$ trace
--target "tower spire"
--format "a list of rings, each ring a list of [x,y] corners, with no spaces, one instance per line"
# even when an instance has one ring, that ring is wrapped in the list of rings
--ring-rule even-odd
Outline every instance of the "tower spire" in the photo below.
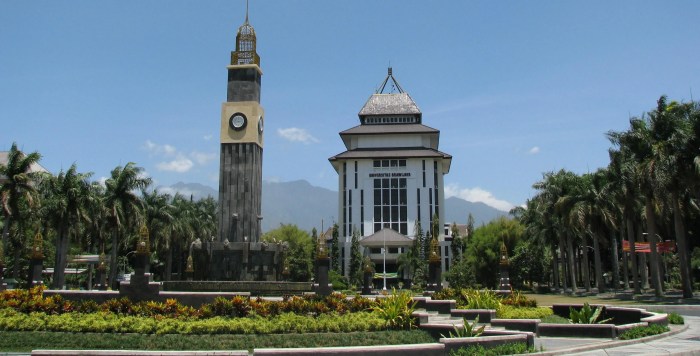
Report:
[[[386,86],[390,79],[392,82],[392,91],[395,90],[399,92],[400,93],[404,93],[404,91],[396,79],[393,75],[393,71],[391,66],[389,66],[388,69],[388,73],[386,77],[378,89],[377,88],[376,94],[383,94],[385,90]]]
[[[249,0],[246,0],[246,11],[245,24],[248,24],[249,23],[248,16],[249,10],[248,12],[249,8]]]

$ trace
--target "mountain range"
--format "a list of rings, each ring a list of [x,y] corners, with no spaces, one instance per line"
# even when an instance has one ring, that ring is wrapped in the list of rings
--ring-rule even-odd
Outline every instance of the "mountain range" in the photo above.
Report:
[[[322,219],[325,229],[337,220],[338,208],[338,192],[324,188],[314,186],[304,180],[287,182],[279,182],[263,181],[262,194],[262,210],[263,220],[262,225],[263,231],[268,231],[277,227],[281,224],[295,224],[301,229],[309,231],[313,228],[321,229]],[[445,199],[446,222],[450,223],[454,222],[465,224],[470,213],[474,216],[475,226],[485,224],[494,219],[509,214],[480,202],[471,202],[455,197]],[[160,192],[172,194],[179,192],[194,199],[200,199],[209,196],[218,198],[218,191],[211,187],[196,183],[187,183],[179,182],[171,186],[157,188]]]

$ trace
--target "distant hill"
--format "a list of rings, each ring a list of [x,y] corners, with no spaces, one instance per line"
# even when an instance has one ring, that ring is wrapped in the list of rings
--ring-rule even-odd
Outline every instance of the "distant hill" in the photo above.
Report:
[[[194,200],[198,200],[211,196],[216,200],[218,200],[218,190],[208,186],[197,183],[187,183],[179,182],[175,184],[170,186],[160,186],[156,188],[160,193],[166,193],[171,195],[175,195],[175,193],[179,193],[184,196],[188,198],[192,197]]]
[[[449,223],[456,222],[460,224],[466,224],[470,212],[474,218],[476,228],[489,222],[494,219],[504,216],[508,216],[508,213],[494,208],[481,202],[471,202],[455,197],[451,197],[446,199],[445,198],[446,214],[445,223]]]
[[[292,223],[304,230],[309,231],[315,227],[321,231],[321,220],[324,219],[324,227],[332,226],[332,219],[338,220],[338,192],[327,189],[313,186],[305,180],[287,182],[263,182],[262,201],[263,223],[262,222],[263,231],[268,231],[277,227],[282,223],[288,224]]]
[[[277,227],[282,223],[287,224],[292,223],[304,230],[310,231],[314,227],[320,230],[322,218],[327,228],[332,223],[332,219],[338,220],[338,210],[337,205],[338,193],[329,189],[313,186],[305,180],[298,180],[289,182],[275,182],[263,181],[262,194],[262,212],[263,218],[262,225],[263,231],[268,231]],[[507,216],[506,212],[501,211],[482,203],[473,203],[454,197],[445,199],[446,223],[455,222],[465,224],[469,213],[473,215],[477,227],[501,216]],[[211,187],[196,183],[185,183],[179,182],[169,187],[157,187],[160,192],[172,194],[179,192],[187,197],[191,196],[195,199],[201,199],[210,195],[218,200],[218,191]]]

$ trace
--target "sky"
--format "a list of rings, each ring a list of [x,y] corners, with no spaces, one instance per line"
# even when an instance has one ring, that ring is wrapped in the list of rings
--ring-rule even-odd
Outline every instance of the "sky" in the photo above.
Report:
[[[444,177],[446,195],[482,202],[503,210],[522,204],[537,193],[531,188],[546,172],[566,169],[582,174],[607,166],[610,145],[605,133],[627,129],[630,118],[651,110],[662,93],[672,100],[689,101],[700,95],[700,1],[436,1],[390,0],[381,1],[251,0],[249,18],[257,33],[257,48],[263,70],[261,103],[265,110],[264,180],[283,182],[304,179],[317,186],[338,190],[338,177],[327,159],[345,150],[338,133],[359,124],[357,113],[386,77],[387,66],[423,112],[423,124],[441,130],[440,150],[453,156],[451,171]],[[115,167],[134,161],[160,187],[183,181],[218,187],[220,109],[226,98],[227,70],[238,27],[245,21],[245,0],[211,1],[172,0],[38,1],[2,0],[0,4],[0,150],[8,150],[14,141],[23,151],[42,153],[41,164],[54,174],[76,163],[79,172],[93,172],[92,180],[104,180]]]

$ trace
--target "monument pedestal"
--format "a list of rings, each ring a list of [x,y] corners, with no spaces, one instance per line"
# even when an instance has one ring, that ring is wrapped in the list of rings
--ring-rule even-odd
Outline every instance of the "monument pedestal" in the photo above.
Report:
[[[40,286],[44,284],[43,279],[43,259],[32,258],[30,261],[30,275],[28,279],[29,288],[30,287]]]
[[[500,294],[508,294],[511,292],[512,286],[510,285],[509,276],[508,266],[506,265],[501,265],[500,268],[499,291]]]
[[[107,290],[108,286],[106,282],[106,274],[107,276],[106,270],[98,268],[97,270],[97,274],[96,279],[97,279],[97,283],[95,286],[96,289],[101,290]]]
[[[7,285],[4,281],[4,265],[0,264],[0,291],[3,291],[7,289]],[[0,258],[2,258],[2,255],[0,255]],[[1,254],[1,250],[0,252]]]
[[[123,281],[120,283],[119,292],[120,297],[127,297],[133,301],[140,301],[157,300],[162,287],[161,283],[152,281],[152,276],[150,273],[141,275],[132,274],[129,281]]]
[[[137,252],[135,256],[135,271],[131,276],[128,282],[124,281],[120,283],[119,290],[120,298],[125,296],[134,301],[155,300],[157,299],[162,288],[161,283],[155,282],[152,281],[152,274],[144,272],[148,269],[150,258],[150,253],[141,253]]]
[[[330,258],[322,258],[316,260],[316,284],[314,284],[314,291],[317,295],[326,296],[332,294],[332,287],[329,283],[329,276]]]
[[[363,295],[371,295],[372,293],[372,287],[371,289],[372,281],[372,276],[374,274],[370,271],[368,272],[364,272],[363,275],[363,287],[361,291],[362,296]]]
[[[436,263],[431,261],[429,264],[429,275],[427,287],[426,289],[429,291],[436,292],[442,290],[441,277],[441,266],[439,261]]]

